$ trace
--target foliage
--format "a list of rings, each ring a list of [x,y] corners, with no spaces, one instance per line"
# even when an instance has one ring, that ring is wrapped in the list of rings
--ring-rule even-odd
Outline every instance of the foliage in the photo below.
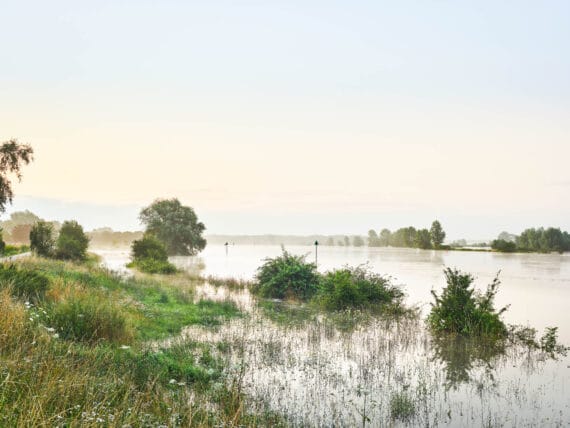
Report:
[[[143,272],[151,274],[163,274],[167,275],[177,273],[177,268],[173,264],[167,261],[151,259],[142,259],[131,262],[126,267],[136,268]]]
[[[75,221],[65,221],[62,226],[56,243],[55,254],[56,258],[64,260],[69,260],[82,261],[86,259],[87,251],[89,240],[83,230],[82,226]]]
[[[15,139],[0,144],[0,212],[4,212],[8,203],[12,203],[13,197],[12,183],[8,177],[9,174],[15,174],[19,182],[22,177],[21,170],[22,166],[30,163],[33,159],[33,150],[30,145],[18,143]]]
[[[193,324],[212,325],[217,316],[234,316],[238,311],[226,303],[204,302],[197,305],[178,296],[182,285],[164,284],[142,280],[121,278],[107,271],[76,264],[30,257],[18,262],[18,269],[44,273],[52,282],[45,296],[34,305],[10,295],[10,288],[0,289],[0,369],[3,381],[0,391],[0,426],[194,426],[273,426],[280,421],[273,415],[255,414],[246,409],[245,397],[225,385],[232,383],[232,377],[222,378],[221,361],[215,357],[210,344],[170,343],[167,349],[147,346],[146,341],[179,333],[183,326]],[[156,297],[164,292],[169,301],[161,304]],[[126,329],[122,330],[118,316],[124,316]],[[221,387],[228,397],[217,396]],[[132,337],[134,327],[138,334]]]
[[[6,246],[6,244],[4,240],[3,231],[0,227],[0,254],[4,254]]]
[[[413,399],[405,392],[400,392],[395,394],[391,397],[390,404],[390,412],[392,419],[399,420],[404,422],[408,421],[414,417],[416,411]]]
[[[536,229],[532,228],[524,230],[516,240],[517,248],[522,251],[549,252],[559,252],[570,251],[570,235],[567,231],[563,232],[558,228],[549,227],[548,229],[540,228]]]
[[[493,301],[498,289],[500,282],[497,275],[484,294],[477,293],[472,285],[474,278],[469,274],[465,274],[456,269],[446,268],[444,272],[447,284],[439,297],[432,289],[432,294],[435,300],[428,318],[428,322],[433,331],[459,334],[464,335],[472,335],[505,336],[507,329],[500,316],[507,308],[495,311]]]
[[[432,237],[429,230],[425,229],[419,229],[421,230],[417,230],[415,238],[415,247],[422,249],[428,249],[432,248]]]
[[[517,250],[516,243],[514,242],[501,239],[497,239],[491,242],[491,248],[496,251],[503,252],[514,252]]]
[[[361,247],[365,245],[365,241],[364,240],[361,236],[357,235],[353,237],[352,244],[355,247]]]
[[[5,245],[3,251],[3,255],[4,257],[8,257],[19,254],[25,253],[30,251],[30,247],[25,245]],[[1,243],[0,246],[1,248]]]
[[[152,234],[162,242],[163,242],[169,255],[194,255],[205,248],[206,242],[202,235],[205,230],[204,224],[198,221],[197,215],[191,207],[181,205],[178,199],[164,199],[162,200],[157,200],[147,207],[142,210],[140,214],[140,220],[146,227],[146,233]]]
[[[282,255],[274,258],[267,258],[257,272],[254,290],[262,296],[281,299],[286,298],[294,298],[304,300],[311,298],[318,291],[319,276],[314,263],[307,263],[305,256],[295,256],[284,250]]]
[[[446,235],[439,221],[435,220],[432,224],[430,229],[417,229],[411,226],[401,228],[393,232],[386,228],[381,230],[378,235],[373,229],[368,232],[368,243],[370,247],[381,246],[386,246],[410,248],[430,249],[431,248],[441,249]]]
[[[139,240],[133,241],[131,255],[133,261],[128,267],[135,267],[146,273],[157,274],[171,274],[176,272],[177,270],[175,266],[168,262],[168,257],[166,249],[163,243],[151,235],[146,234]]]
[[[95,293],[76,293],[69,298],[49,308],[49,315],[46,320],[52,328],[56,330],[62,339],[90,342],[97,342],[103,340],[118,343],[129,343],[134,335],[132,328],[129,324],[125,313],[121,307],[106,296]]]
[[[36,271],[21,269],[13,264],[0,264],[0,288],[4,288],[9,287],[13,295],[32,301],[36,301],[42,298],[49,286],[49,279],[44,275]]]
[[[318,303],[325,308],[331,310],[342,310],[351,308],[362,309],[381,308],[386,305],[391,305],[398,306],[401,302],[404,296],[400,288],[392,285],[389,279],[380,275],[373,273],[366,265],[353,268],[349,267],[328,272],[322,276],[319,285],[319,292],[315,298]]]
[[[432,224],[429,232],[431,237],[431,241],[433,245],[435,248],[439,248],[443,243],[445,239],[446,235],[439,221],[435,220]]]
[[[30,241],[30,250],[41,257],[49,257],[53,255],[55,241],[53,237],[53,224],[43,221],[38,221],[32,228],[29,235]]]
[[[152,259],[158,261],[167,261],[168,259],[166,248],[163,243],[153,236],[146,233],[141,239],[133,241],[131,248],[131,256],[134,261],[138,261],[146,259]]]

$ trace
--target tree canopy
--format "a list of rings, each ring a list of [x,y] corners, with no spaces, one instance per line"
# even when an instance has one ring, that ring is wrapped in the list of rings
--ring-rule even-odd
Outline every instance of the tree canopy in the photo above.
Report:
[[[182,205],[179,200],[175,199],[161,199],[157,200],[147,207],[142,210],[139,217],[141,221],[146,227],[146,233],[154,236],[164,244],[169,255],[194,255],[205,248],[206,242],[202,235],[205,230],[204,224],[198,221],[197,215],[191,207]]]
[[[21,170],[22,166],[30,163],[33,159],[33,150],[30,145],[18,143],[15,139],[0,144],[0,212],[5,212],[7,203],[12,203],[13,195],[12,183],[9,177],[10,174],[15,175],[19,181],[22,177]]]

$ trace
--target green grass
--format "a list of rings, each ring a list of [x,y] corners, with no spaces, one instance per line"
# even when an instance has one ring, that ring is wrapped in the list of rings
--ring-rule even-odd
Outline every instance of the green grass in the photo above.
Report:
[[[216,326],[224,320],[241,314],[233,302],[215,302],[204,300],[193,303],[193,289],[196,284],[195,279],[181,275],[171,278],[149,278],[145,276],[138,276],[134,278],[124,278],[114,273],[90,264],[75,264],[67,262],[39,259],[29,259],[18,264],[29,270],[39,272],[54,281],[58,281],[60,285],[56,291],[78,283],[86,295],[81,302],[66,302],[68,312],[74,306],[78,316],[87,306],[94,312],[96,308],[104,309],[103,300],[114,301],[128,317],[137,337],[142,340],[161,339],[176,335],[186,326],[191,325]],[[64,309],[60,308],[58,312],[61,318],[72,316],[63,314]]]
[[[25,253],[30,251],[30,247],[27,245],[15,245],[7,244],[5,247],[4,251],[1,256],[4,257],[8,257],[19,254]]]
[[[160,348],[154,341],[176,335],[187,325],[196,324],[207,326],[217,325],[227,318],[241,315],[233,303],[202,300],[195,303],[192,295],[197,281],[180,274],[166,278],[142,276],[124,278],[97,267],[95,259],[81,264],[33,258],[16,262],[17,268],[5,269],[25,282],[31,277],[46,278],[49,285],[33,303],[14,291],[14,281],[0,288],[0,377],[0,426],[256,426],[283,425],[281,418],[269,412],[251,413],[246,409],[241,379],[227,378],[223,355],[215,345],[188,341],[165,342]]]

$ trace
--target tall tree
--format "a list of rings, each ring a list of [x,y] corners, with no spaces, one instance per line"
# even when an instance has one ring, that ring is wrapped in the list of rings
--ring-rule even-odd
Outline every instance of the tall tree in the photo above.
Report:
[[[5,212],[7,203],[12,203],[13,195],[12,183],[9,177],[10,174],[15,175],[19,182],[22,177],[21,170],[22,166],[30,163],[33,159],[33,150],[30,145],[18,143],[15,139],[0,144],[0,212]]]
[[[194,255],[206,247],[206,241],[202,235],[205,230],[204,224],[198,221],[197,215],[191,207],[183,206],[178,199],[164,199],[157,200],[147,207],[142,210],[139,217],[141,221],[146,227],[146,233],[153,235],[165,245],[169,255]]]
[[[435,248],[439,248],[443,243],[446,235],[439,221],[435,220],[432,224],[430,230],[431,240]]]

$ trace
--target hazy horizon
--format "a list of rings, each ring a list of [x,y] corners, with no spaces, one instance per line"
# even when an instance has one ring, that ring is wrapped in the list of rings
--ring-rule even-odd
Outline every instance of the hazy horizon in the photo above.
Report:
[[[106,226],[119,230],[138,230],[137,211],[157,198],[176,197],[194,208],[210,233],[259,234],[365,234],[369,228],[426,227],[437,217],[451,238],[491,239],[504,230],[517,233],[527,227],[552,226],[570,229],[570,141],[570,56],[568,52],[570,4],[562,1],[453,3],[449,2],[206,2],[105,1],[89,4],[68,1],[8,3],[2,6],[0,90],[0,142],[14,137],[35,147],[35,162],[24,169],[22,183],[15,186],[16,200],[10,211],[28,209],[50,220],[75,218],[89,229]]]

